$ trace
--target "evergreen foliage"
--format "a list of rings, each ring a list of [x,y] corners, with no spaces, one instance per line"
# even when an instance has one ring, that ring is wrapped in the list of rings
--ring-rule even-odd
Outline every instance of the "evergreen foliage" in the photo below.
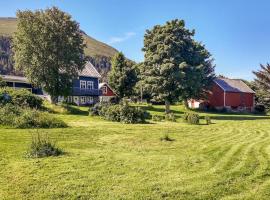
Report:
[[[112,59],[112,68],[108,76],[109,84],[113,89],[119,98],[128,97],[130,97],[134,92],[134,87],[136,84],[137,80],[137,76],[135,67],[135,63],[131,61],[126,59],[123,53],[120,52],[115,55]]]
[[[267,110],[269,110],[270,108],[270,64],[267,63],[266,65],[260,65],[261,69],[253,72],[256,77],[254,82],[252,88],[256,93],[256,103],[259,104],[264,105]]]

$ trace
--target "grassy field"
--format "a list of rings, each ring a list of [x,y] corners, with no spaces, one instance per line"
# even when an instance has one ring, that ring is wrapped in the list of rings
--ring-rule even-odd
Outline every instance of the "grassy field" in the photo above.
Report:
[[[31,134],[35,134],[36,130],[24,130],[0,128],[0,199],[193,199],[269,199],[270,193],[270,121],[267,116],[218,114],[211,114],[214,124],[206,125],[189,125],[182,123],[180,119],[176,122],[151,122],[147,124],[129,125],[105,121],[96,117],[89,117],[84,109],[77,115],[57,115],[69,124],[70,128],[39,130],[48,133],[50,137],[57,141],[58,145],[66,151],[65,156],[36,159],[25,158],[25,153],[31,141]],[[178,117],[184,112],[182,106],[174,106],[173,109]],[[156,106],[150,109],[152,113],[160,114],[164,111],[162,107]],[[174,140],[169,142],[159,140],[166,133]]]

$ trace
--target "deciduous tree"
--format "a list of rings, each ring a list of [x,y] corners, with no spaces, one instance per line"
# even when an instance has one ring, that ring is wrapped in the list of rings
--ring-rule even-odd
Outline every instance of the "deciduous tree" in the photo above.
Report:
[[[72,20],[71,16],[55,7],[44,10],[38,10],[34,12],[28,10],[26,11],[18,11],[17,16],[18,20],[17,29],[13,39],[13,46],[15,65],[17,69],[23,70],[24,74],[32,84],[38,87],[42,87],[47,92],[51,95],[54,104],[57,100],[57,96],[65,96],[69,95],[72,84],[72,80],[78,77],[78,72],[83,69],[85,63],[83,57],[83,47],[84,49],[83,38],[78,23]]]
[[[149,88],[154,99],[165,101],[167,114],[170,110],[170,104],[180,99],[186,101],[191,98],[197,99],[202,97],[208,89],[214,77],[214,70],[210,53],[205,48],[200,42],[196,42],[193,37],[194,37],[195,31],[191,31],[186,28],[183,20],[176,20],[168,21],[165,25],[155,25],[152,30],[147,30],[144,39],[144,46],[143,50],[145,54],[145,57],[143,75],[144,87]]]

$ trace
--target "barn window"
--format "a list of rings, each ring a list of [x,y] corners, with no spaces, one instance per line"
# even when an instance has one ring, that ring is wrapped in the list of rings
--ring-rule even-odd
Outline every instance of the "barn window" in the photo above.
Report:
[[[107,87],[105,86],[102,87],[102,92],[103,94],[107,94]]]

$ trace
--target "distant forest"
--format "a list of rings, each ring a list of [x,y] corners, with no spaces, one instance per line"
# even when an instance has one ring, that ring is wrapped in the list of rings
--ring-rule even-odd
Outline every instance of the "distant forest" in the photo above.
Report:
[[[16,71],[14,67],[14,64],[12,60],[11,40],[11,38],[10,37],[0,36],[0,74],[7,75],[23,75],[22,72]],[[87,56],[86,59],[90,61],[96,68],[98,70],[102,77],[102,82],[107,80],[107,75],[111,67],[111,59],[110,57],[100,56],[92,56],[94,57]]]

